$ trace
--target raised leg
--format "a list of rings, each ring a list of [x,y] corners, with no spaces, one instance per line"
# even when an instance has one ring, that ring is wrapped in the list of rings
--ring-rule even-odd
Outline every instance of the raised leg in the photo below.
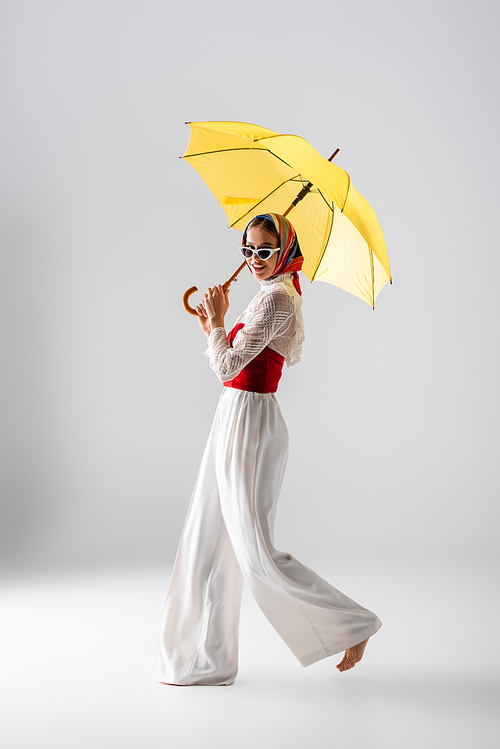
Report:
[[[223,517],[242,573],[261,610],[303,666],[307,666],[321,659],[354,647],[365,641],[379,629],[381,623],[375,614],[352,600],[290,554],[274,548],[273,531],[275,514],[288,454],[288,433],[275,396],[233,391],[224,404],[225,414],[222,423],[230,426],[219,434],[216,466]],[[356,657],[363,655],[356,651]]]

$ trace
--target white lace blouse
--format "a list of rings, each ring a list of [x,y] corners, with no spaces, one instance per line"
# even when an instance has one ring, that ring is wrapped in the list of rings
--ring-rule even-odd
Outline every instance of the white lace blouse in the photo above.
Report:
[[[261,281],[261,288],[236,323],[244,322],[244,328],[240,329],[234,339],[232,347],[228,345],[225,330],[221,327],[213,329],[208,338],[208,348],[205,353],[210,357],[210,362],[219,379],[223,382],[232,380],[253,359],[267,346],[283,356],[288,366],[296,364],[300,359],[304,337],[304,327],[302,313],[302,299],[294,287],[291,273],[284,273],[272,279]]]

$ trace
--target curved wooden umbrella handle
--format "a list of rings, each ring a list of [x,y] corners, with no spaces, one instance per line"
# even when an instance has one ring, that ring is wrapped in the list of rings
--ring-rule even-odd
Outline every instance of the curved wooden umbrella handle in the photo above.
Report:
[[[190,306],[189,301],[190,296],[198,290],[197,286],[193,286],[186,291],[183,296],[183,302],[185,310],[192,315],[198,316],[198,312]]]
[[[187,312],[195,316],[198,316],[198,312],[190,306],[189,301],[190,296],[198,290],[197,286],[193,286],[186,291],[183,296],[183,301],[184,307]],[[247,265],[245,260],[239,267],[233,275],[223,285],[223,290],[224,292],[228,290],[232,282],[236,280],[236,278],[240,272]]]

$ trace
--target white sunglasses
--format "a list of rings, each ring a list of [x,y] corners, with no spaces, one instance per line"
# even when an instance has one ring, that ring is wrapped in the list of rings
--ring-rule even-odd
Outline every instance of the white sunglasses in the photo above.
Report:
[[[269,259],[275,252],[279,251],[280,248],[264,248],[256,250],[250,247],[246,246],[241,246],[240,250],[246,259],[250,259],[255,253],[259,259],[265,261]]]

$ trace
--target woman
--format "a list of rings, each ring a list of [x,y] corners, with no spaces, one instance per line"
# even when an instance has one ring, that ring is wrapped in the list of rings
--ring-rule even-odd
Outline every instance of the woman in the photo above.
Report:
[[[223,324],[230,303],[221,286],[210,289],[197,309],[201,326],[208,338],[208,353],[212,367],[224,386],[201,465],[175,561],[166,602],[157,673],[160,683],[174,685],[228,685],[234,682],[238,668],[238,634],[242,585],[244,578],[263,613],[304,667],[345,650],[345,655],[336,668],[345,672],[361,659],[368,640],[382,625],[376,615],[354,602],[286,552],[275,549],[273,542],[274,519],[288,453],[288,434],[275,394],[284,361],[290,366],[299,361],[304,336],[298,275],[303,259],[293,226],[282,215],[269,213],[252,218],[243,234],[243,251],[252,274],[262,287],[227,337]]]

